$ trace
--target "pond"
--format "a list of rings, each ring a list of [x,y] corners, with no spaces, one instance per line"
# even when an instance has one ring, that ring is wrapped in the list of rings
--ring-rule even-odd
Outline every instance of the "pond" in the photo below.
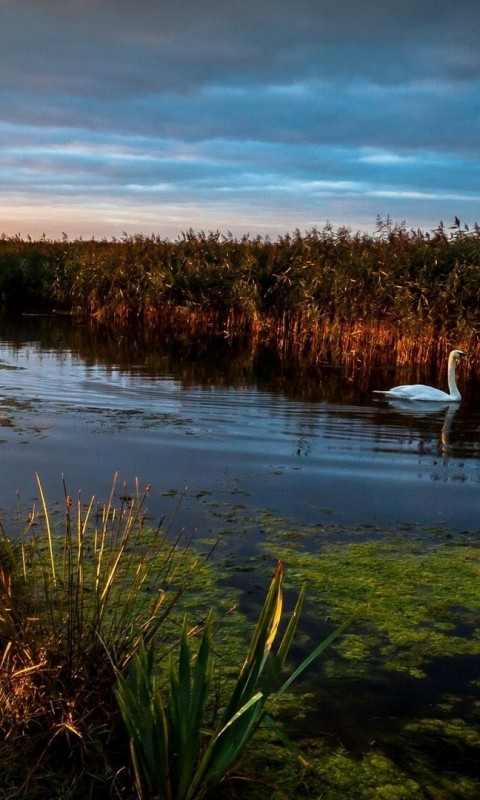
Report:
[[[6,532],[15,532],[18,502],[24,510],[39,504],[35,473],[39,473],[48,501],[61,503],[63,496],[62,478],[72,496],[106,502],[115,472],[131,493],[137,478],[142,488],[149,483],[148,514],[156,519],[174,509],[184,488],[188,488],[179,518],[182,527],[197,530],[200,540],[224,534],[218,557],[236,566],[230,582],[256,601],[266,586],[265,575],[279,555],[299,579],[306,572],[306,559],[322,552],[332,586],[341,594],[346,574],[357,580],[356,565],[364,562],[366,573],[380,575],[387,562],[392,569],[381,578],[393,595],[414,595],[415,587],[424,580],[426,552],[448,543],[457,560],[467,552],[467,548],[478,546],[480,489],[480,409],[471,375],[460,367],[458,379],[465,399],[457,405],[392,404],[373,394],[373,389],[417,380],[417,372],[364,368],[358,380],[333,364],[302,372],[287,369],[266,351],[258,352],[223,339],[213,349],[203,344],[164,336],[149,340],[125,332],[106,332],[73,322],[69,317],[23,317],[21,320],[0,320],[0,513]],[[365,630],[350,637],[341,679],[331,679],[327,700],[317,672],[310,670],[303,689],[315,698],[299,726],[308,724],[315,735],[330,733],[354,750],[368,749],[375,737],[407,771],[420,760],[412,741],[425,736],[431,750],[433,733],[410,728],[409,759],[391,731],[398,733],[399,719],[435,719],[441,705],[444,719],[463,719],[467,708],[478,713],[480,659],[474,647],[461,647],[455,638],[455,653],[448,652],[440,626],[462,629],[464,638],[477,639],[475,596],[435,599],[444,602],[448,620],[441,615],[438,626],[428,618],[429,644],[407,647],[405,629],[377,622],[378,638],[365,645]],[[467,776],[467,789],[453,796],[450,784],[432,796],[474,797],[479,786],[471,762],[480,748],[468,726],[468,753],[462,759],[457,752],[454,771]],[[455,583],[456,560],[440,560],[427,565],[434,580],[443,573],[446,582]],[[399,619],[408,604],[396,607],[375,588],[380,615]],[[324,633],[315,604],[309,610],[310,636]],[[437,384],[446,381],[442,365],[427,374]],[[427,625],[426,619],[410,613],[417,633]],[[474,550],[468,550],[469,568],[478,570]],[[337,618],[348,611],[350,599],[336,609]],[[351,655],[355,647],[363,649],[359,662]],[[393,797],[424,797],[421,791]],[[430,757],[432,772],[438,771],[438,761]],[[422,778],[431,792],[432,776]],[[227,536],[229,526],[243,534]],[[364,574],[356,591],[362,597]],[[339,661],[325,667],[335,672]],[[433,607],[425,601],[425,616]],[[410,563],[408,575],[400,565]]]

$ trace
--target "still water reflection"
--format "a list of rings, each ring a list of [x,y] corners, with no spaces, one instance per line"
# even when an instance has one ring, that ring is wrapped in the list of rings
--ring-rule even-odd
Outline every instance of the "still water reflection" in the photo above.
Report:
[[[156,516],[164,511],[164,491],[188,488],[190,496],[211,493],[228,503],[239,496],[246,509],[267,508],[301,522],[315,523],[325,518],[347,524],[447,526],[450,531],[473,531],[479,528],[480,451],[479,438],[480,416],[476,405],[467,398],[459,405],[437,407],[419,404],[397,404],[376,399],[371,391],[385,376],[364,370],[357,380],[328,365],[302,375],[287,373],[273,357],[221,342],[214,355],[200,344],[164,341],[146,342],[126,335],[108,336],[62,320],[39,317],[0,325],[0,435],[1,471],[0,507],[6,516],[15,505],[17,489],[27,504],[36,496],[34,473],[39,472],[49,497],[61,497],[61,473],[71,494],[81,489],[87,497],[94,493],[102,501],[107,497],[114,471],[132,487],[134,479],[153,484],[148,509]]]

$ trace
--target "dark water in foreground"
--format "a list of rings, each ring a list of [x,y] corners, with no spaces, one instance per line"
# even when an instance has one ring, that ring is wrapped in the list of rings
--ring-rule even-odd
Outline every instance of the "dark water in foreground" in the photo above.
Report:
[[[417,526],[426,532],[445,532],[454,540],[475,539],[480,529],[480,407],[461,372],[458,380],[466,398],[457,406],[393,405],[374,398],[371,390],[409,381],[408,373],[370,372],[357,382],[330,365],[304,375],[286,373],[269,357],[256,358],[223,342],[215,354],[200,344],[160,341],[153,345],[126,335],[104,335],[66,320],[38,317],[0,324],[0,512],[7,531],[16,531],[17,491],[24,509],[39,501],[34,472],[39,472],[48,501],[59,501],[63,498],[62,474],[70,494],[89,500],[93,493],[101,504],[107,500],[115,471],[132,491],[136,480],[152,486],[148,501],[149,513],[156,518],[170,513],[177,501],[166,496],[189,489],[180,517],[181,525],[209,535],[223,525],[228,509],[239,507],[246,516],[262,509],[288,518],[292,525],[338,524],[343,531],[364,526],[395,531]],[[445,694],[455,692],[471,703],[471,681],[479,672],[477,659],[469,657],[434,665],[423,682],[401,675],[357,684],[349,697],[343,684],[329,687],[328,703],[322,705],[321,730],[342,728],[344,744],[364,740],[365,746],[375,733],[392,737],[392,718],[412,714]],[[232,548],[231,559],[247,560],[256,544],[248,535]],[[251,594],[258,590],[257,579],[239,574],[237,579]],[[304,723],[315,733],[316,712]]]

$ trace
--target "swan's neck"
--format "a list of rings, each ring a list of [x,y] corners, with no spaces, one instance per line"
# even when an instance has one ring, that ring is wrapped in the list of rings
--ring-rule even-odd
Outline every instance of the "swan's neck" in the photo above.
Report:
[[[450,357],[448,364],[448,380],[449,392],[452,397],[458,399],[461,397],[460,393],[457,387],[455,375],[456,367],[456,362],[455,358]]]

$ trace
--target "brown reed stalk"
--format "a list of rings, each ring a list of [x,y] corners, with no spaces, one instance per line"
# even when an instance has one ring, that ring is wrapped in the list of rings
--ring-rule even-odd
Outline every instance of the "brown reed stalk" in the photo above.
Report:
[[[117,500],[117,474],[107,504],[95,517],[93,497],[85,507],[79,497],[76,509],[67,493],[65,513],[59,532],[37,475],[43,513],[31,515],[19,541],[3,535],[0,540],[0,730],[4,738],[0,750],[0,759],[11,760],[20,770],[17,742],[28,739],[31,771],[25,777],[25,797],[45,770],[56,769],[71,784],[85,787],[93,779],[109,787],[115,770],[110,755],[126,746],[113,693],[117,673],[123,673],[141,641],[149,643],[156,635],[157,645],[168,650],[176,627],[173,620],[180,597],[192,580],[196,562],[171,533],[179,506],[166,527],[144,528],[144,502],[150,488],[138,489],[131,500]],[[66,763],[62,758],[66,748],[70,755]]]

